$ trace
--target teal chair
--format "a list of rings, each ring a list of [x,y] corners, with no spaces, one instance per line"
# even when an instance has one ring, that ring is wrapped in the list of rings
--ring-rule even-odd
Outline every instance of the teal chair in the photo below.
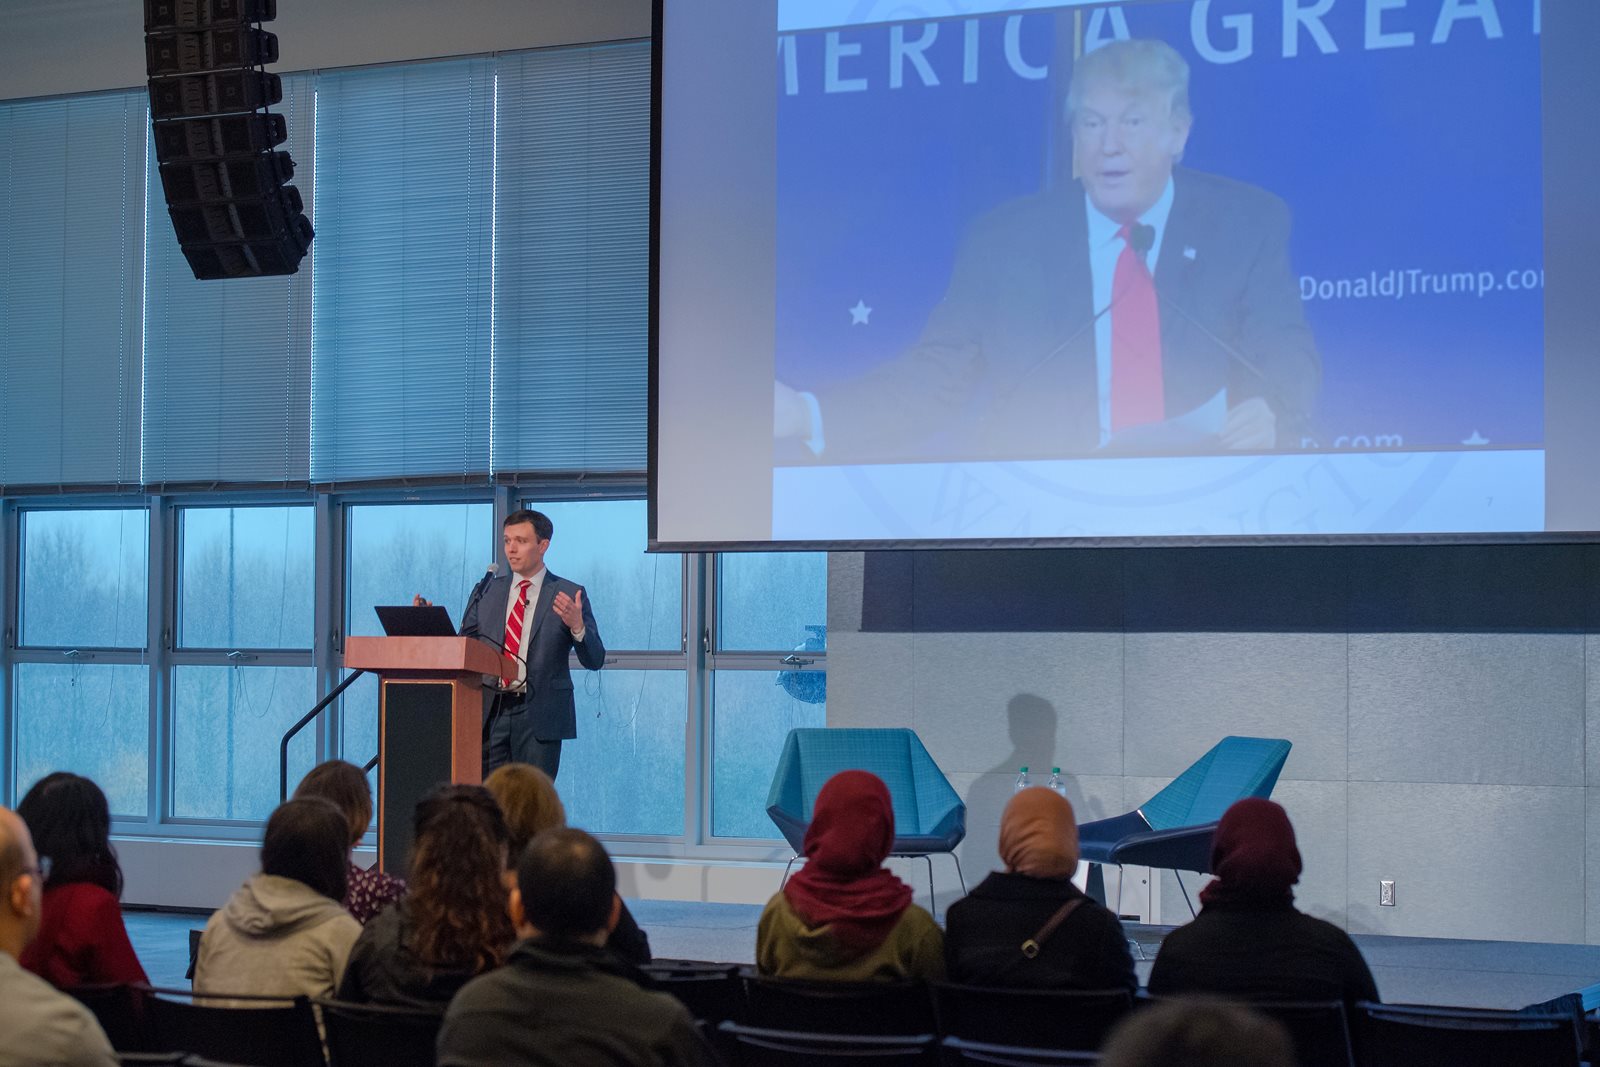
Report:
[[[800,728],[789,732],[769,792],[767,812],[795,853],[785,870],[784,879],[803,851],[803,838],[812,816],[815,797],[827,780],[843,770],[868,770],[884,781],[892,799],[896,832],[890,855],[924,859],[928,866],[931,906],[934,902],[931,855],[946,854],[954,860],[964,894],[967,888],[954,849],[965,837],[966,807],[914,732],[908,729],[846,729]]]
[[[1218,821],[1229,806],[1246,797],[1270,797],[1292,746],[1288,740],[1226,736],[1177,778],[1133,812],[1079,825],[1081,859],[1091,862],[1089,893],[1104,904],[1105,898],[1102,865],[1139,866],[1210,874],[1211,845]],[[1180,875],[1178,882],[1193,915],[1193,907]]]

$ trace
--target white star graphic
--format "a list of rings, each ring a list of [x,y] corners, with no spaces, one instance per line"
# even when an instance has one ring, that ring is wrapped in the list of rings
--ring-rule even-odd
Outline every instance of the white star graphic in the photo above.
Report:
[[[869,317],[873,310],[871,307],[866,306],[863,300],[858,299],[857,305],[849,309],[852,319],[852,325],[864,325],[869,324]]]

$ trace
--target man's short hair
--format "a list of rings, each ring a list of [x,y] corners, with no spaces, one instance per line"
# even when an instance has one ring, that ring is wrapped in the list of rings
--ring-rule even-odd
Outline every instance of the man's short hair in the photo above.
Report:
[[[530,523],[534,528],[536,539],[540,541],[550,541],[553,535],[553,522],[547,516],[540,512],[526,509],[518,509],[510,513],[503,522],[503,528],[523,523]]]
[[[343,900],[347,887],[349,843],[349,824],[340,809],[327,799],[312,796],[292,799],[279,806],[269,817],[261,850],[263,874],[293,879],[334,900]]]
[[[609,922],[616,883],[614,867],[601,844],[587,832],[571,828],[551,829],[535,835],[516,864],[525,921],[537,929],[546,940],[565,941],[588,937],[605,930]]]
[[[1074,64],[1067,95],[1067,112],[1069,121],[1080,105],[1083,93],[1089,84],[1108,84],[1125,91],[1144,91],[1168,97],[1171,118],[1185,122],[1191,119],[1189,96],[1190,67],[1172,46],[1161,40],[1144,38],[1109,42],[1077,58]]]
[[[1167,1000],[1129,1015],[1112,1030],[1102,1050],[1102,1067],[1293,1067],[1295,1059],[1290,1038],[1282,1025],[1241,1005],[1213,998],[1188,996]]]

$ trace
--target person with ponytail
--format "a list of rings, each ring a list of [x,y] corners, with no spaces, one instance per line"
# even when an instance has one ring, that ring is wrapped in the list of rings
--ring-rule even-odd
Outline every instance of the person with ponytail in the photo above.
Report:
[[[803,843],[806,863],[767,904],[758,923],[756,962],[761,974],[782,978],[851,981],[938,980],[944,977],[943,935],[929,912],[912,903],[912,889],[883,866],[894,841],[894,814],[888,789],[880,779],[866,771],[848,770],[833,776],[819,791]]]
[[[1223,814],[1212,843],[1211,868],[1216,879],[1201,891],[1202,910],[1193,921],[1169,934],[1161,946],[1147,985],[1151,995],[1206,993],[1246,1000],[1378,1001],[1378,990],[1366,962],[1344,929],[1295,909],[1292,889],[1303,869],[1292,825],[1283,807],[1267,799],[1249,798],[1235,803]]]
[[[67,772],[55,772],[41,779],[27,792],[16,811],[28,827],[39,855],[48,859],[50,873],[44,884],[42,920],[38,935],[20,956],[22,966],[62,989],[88,985],[147,982],[147,978],[128,937],[121,913],[122,871],[110,842],[110,810],[104,793],[91,779]]]
[[[508,910],[507,864],[510,835],[499,807],[486,789],[472,784],[437,787],[418,803],[414,818],[414,838],[408,893],[367,923],[355,945],[337,995],[340,1000],[413,1008],[444,1007],[469,979],[500,966],[516,936]]]

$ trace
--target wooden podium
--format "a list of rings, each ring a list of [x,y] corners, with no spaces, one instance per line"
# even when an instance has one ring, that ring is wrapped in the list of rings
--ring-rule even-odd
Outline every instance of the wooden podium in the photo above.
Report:
[[[344,667],[374,672],[380,676],[378,735],[378,868],[402,878],[406,872],[413,834],[413,815],[416,803],[433,787],[443,782],[481,783],[483,690],[484,676],[515,676],[515,667],[490,644],[468,637],[351,637],[346,640]]]

